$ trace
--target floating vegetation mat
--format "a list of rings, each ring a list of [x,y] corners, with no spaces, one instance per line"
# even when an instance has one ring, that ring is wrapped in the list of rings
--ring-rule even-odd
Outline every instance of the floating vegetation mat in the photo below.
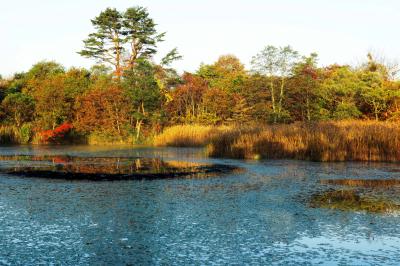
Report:
[[[320,180],[321,184],[330,185],[350,186],[353,187],[365,187],[372,188],[400,186],[400,180],[394,179],[342,179],[332,179],[328,180]]]
[[[310,203],[310,207],[315,208],[323,208],[336,209],[344,211],[363,211],[377,213],[389,213],[400,210],[400,206],[394,202],[388,199],[380,197],[381,198],[377,198],[370,196],[365,195],[357,190],[331,190],[320,193],[314,194],[311,198]]]
[[[236,167],[226,165],[206,164],[177,161],[164,161],[158,158],[147,158],[125,157],[120,158],[110,157],[84,157],[62,156],[4,156],[0,157],[0,161],[7,162],[1,169],[1,172],[6,174],[27,177],[74,180],[110,181],[119,180],[167,179],[168,178],[205,178],[232,173],[242,170]]]

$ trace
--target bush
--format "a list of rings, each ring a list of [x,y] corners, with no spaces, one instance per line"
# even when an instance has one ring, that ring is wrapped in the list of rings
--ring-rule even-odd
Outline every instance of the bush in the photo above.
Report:
[[[29,123],[27,123],[23,125],[22,126],[19,130],[20,142],[22,144],[28,144],[30,141],[33,135],[32,129],[32,125]]]

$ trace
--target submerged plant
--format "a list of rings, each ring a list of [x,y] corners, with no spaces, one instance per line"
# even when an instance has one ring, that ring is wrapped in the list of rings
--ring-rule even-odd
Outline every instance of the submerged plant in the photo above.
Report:
[[[332,185],[350,186],[355,187],[366,187],[373,188],[384,187],[388,187],[399,186],[400,184],[400,180],[396,179],[331,179],[327,180],[321,180],[321,184]]]
[[[322,208],[335,209],[345,211],[363,211],[375,213],[388,213],[393,211],[400,210],[400,206],[389,199],[366,196],[355,190],[331,190],[327,191],[313,195],[309,203],[311,208]]]

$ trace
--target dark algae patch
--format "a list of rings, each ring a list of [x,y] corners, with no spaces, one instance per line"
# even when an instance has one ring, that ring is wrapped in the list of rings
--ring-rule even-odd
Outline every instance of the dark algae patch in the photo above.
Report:
[[[331,179],[327,180],[321,180],[321,184],[330,185],[350,186],[353,187],[363,187],[374,188],[387,187],[400,186],[400,180],[396,179]]]
[[[361,211],[373,213],[390,213],[400,210],[400,206],[396,200],[399,190],[400,180],[392,178],[393,179],[331,179],[321,180],[319,183],[324,186],[329,186],[328,190],[324,189],[321,191],[315,193],[310,197],[309,206],[313,208],[320,208],[335,209],[345,211]]]
[[[239,168],[231,166],[218,164],[206,164],[178,161],[164,161],[158,158],[148,158],[126,157],[119,158],[113,157],[84,157],[62,156],[31,156],[24,155],[20,156],[4,156],[0,158],[3,161],[14,162],[13,166],[4,168],[1,171],[6,174],[24,177],[75,180],[106,181],[129,180],[146,180],[176,178],[205,178],[227,174],[240,170]]]
[[[392,201],[388,199],[380,197],[376,198],[372,196],[365,195],[357,190],[332,190],[319,193],[317,193],[312,196],[310,202],[310,207],[315,208],[322,208],[335,209],[345,211],[363,211],[377,213],[387,213],[395,211],[400,210],[400,206]]]

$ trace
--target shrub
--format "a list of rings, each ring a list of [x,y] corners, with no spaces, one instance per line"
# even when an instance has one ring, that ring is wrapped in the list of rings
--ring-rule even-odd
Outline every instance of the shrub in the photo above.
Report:
[[[40,141],[42,143],[59,143],[64,142],[65,139],[67,134],[73,129],[72,125],[68,123],[64,123],[58,127],[53,130],[47,130],[39,133]]]

